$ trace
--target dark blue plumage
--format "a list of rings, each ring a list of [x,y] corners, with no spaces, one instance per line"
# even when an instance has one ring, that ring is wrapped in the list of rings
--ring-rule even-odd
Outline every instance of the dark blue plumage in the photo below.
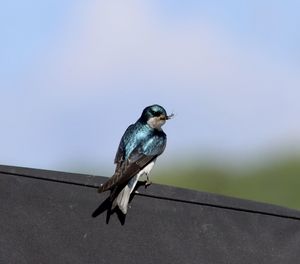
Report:
[[[116,169],[114,175],[105,183],[99,187],[99,193],[111,189],[111,199],[114,208],[117,204],[122,212],[126,215],[130,194],[134,188],[140,176],[144,174],[148,175],[152,168],[157,157],[162,154],[166,146],[167,137],[160,127],[172,116],[168,116],[164,108],[158,105],[152,105],[144,109],[140,118],[133,124],[128,127],[121,139],[115,159]]]
[[[138,147],[140,151],[146,155],[158,155],[162,153],[165,147],[166,143],[166,134],[162,131],[157,130],[152,128],[149,125],[141,123],[139,119],[135,124],[129,126],[125,132],[121,140],[120,145],[122,149],[122,155],[125,160],[129,157],[133,150]],[[117,153],[117,157],[118,155],[120,153]]]

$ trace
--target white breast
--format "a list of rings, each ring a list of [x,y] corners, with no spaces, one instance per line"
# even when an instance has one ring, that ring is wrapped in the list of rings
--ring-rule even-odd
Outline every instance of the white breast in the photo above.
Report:
[[[150,163],[142,170],[137,174],[140,176],[142,176],[144,174],[148,175],[151,171],[152,170],[155,163],[156,159],[154,160]]]

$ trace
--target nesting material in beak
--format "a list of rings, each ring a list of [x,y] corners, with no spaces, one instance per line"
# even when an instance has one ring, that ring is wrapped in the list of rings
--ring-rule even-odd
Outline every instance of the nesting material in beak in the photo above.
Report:
[[[166,117],[166,120],[172,119],[174,117],[174,113],[172,113],[172,114]]]
[[[168,120],[174,117],[174,116],[173,112],[172,114],[168,116],[162,115],[159,117],[161,121],[162,120]]]

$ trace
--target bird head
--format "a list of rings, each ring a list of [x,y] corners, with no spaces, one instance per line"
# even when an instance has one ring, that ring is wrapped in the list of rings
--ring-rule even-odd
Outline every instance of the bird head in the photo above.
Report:
[[[142,114],[139,120],[145,123],[146,123],[152,128],[160,130],[161,128],[165,123],[165,122],[173,117],[173,114],[172,114],[168,116],[165,109],[161,106],[156,104],[147,107],[143,110]]]

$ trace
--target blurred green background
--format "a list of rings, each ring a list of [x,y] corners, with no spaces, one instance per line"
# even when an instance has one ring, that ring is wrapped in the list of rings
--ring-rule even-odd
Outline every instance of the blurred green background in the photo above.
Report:
[[[157,183],[214,193],[263,202],[279,205],[295,209],[300,209],[300,155],[294,154],[284,156],[280,155],[266,159],[258,160],[237,166],[225,162],[215,161],[202,161],[174,162],[174,165],[160,169],[154,170],[153,181]]]

